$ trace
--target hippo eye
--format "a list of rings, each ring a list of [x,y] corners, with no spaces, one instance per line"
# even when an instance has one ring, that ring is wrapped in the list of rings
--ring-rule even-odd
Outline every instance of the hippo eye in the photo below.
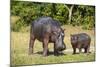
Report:
[[[61,38],[61,35],[59,33],[58,38]]]

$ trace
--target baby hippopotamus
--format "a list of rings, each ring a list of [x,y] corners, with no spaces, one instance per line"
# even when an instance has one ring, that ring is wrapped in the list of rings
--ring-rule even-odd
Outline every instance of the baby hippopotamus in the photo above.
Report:
[[[84,48],[84,53],[89,53],[89,51],[91,39],[89,35],[85,33],[80,33],[78,34],[72,34],[70,35],[71,39],[71,43],[73,50],[73,54],[76,54],[76,48],[80,49],[79,50],[79,54],[80,53],[82,48]]]

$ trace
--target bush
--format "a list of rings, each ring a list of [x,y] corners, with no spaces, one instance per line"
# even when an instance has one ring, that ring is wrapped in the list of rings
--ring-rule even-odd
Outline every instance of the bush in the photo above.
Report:
[[[26,27],[26,25],[23,20],[19,19],[18,22],[17,20],[15,24],[14,22],[11,26],[11,30],[14,31],[18,32],[22,29],[20,28]]]
[[[82,29],[86,29],[90,30],[94,28],[95,26],[95,22],[94,18],[96,17],[90,16],[86,17],[85,17],[83,21]]]

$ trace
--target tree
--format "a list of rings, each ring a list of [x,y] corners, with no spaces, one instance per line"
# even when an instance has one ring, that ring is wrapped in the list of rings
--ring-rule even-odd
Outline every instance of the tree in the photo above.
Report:
[[[69,19],[68,17],[68,22],[71,23],[72,12],[74,7],[74,5],[64,5],[67,9],[69,13],[69,17],[68,15]]]

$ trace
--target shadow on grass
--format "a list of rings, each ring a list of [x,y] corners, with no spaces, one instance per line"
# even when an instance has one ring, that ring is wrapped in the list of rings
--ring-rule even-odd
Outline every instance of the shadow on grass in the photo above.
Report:
[[[47,55],[49,56],[50,55],[54,55],[54,52],[53,51],[49,51]],[[65,54],[61,52],[58,54],[54,56],[60,56],[67,55]],[[38,54],[42,55],[44,53],[41,51],[39,51],[34,54]]]
[[[73,53],[72,55],[83,54],[87,54],[87,55],[91,54],[91,52],[87,53],[83,52],[79,53],[74,53],[76,54]]]

